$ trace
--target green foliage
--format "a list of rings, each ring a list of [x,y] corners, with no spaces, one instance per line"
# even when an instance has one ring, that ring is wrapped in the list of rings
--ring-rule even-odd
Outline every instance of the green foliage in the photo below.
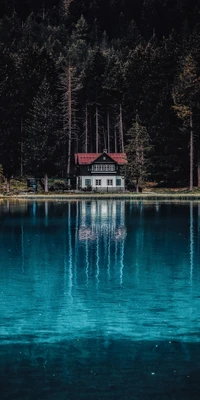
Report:
[[[186,56],[183,61],[179,75],[176,81],[176,84],[173,89],[172,94],[174,102],[174,108],[179,118],[186,119],[191,115],[192,111],[196,106],[199,98],[200,92],[200,77],[197,71],[197,64],[194,59],[190,52]]]
[[[68,55],[69,55],[70,62],[76,69],[78,74],[81,74],[85,66],[85,65],[88,55],[89,48],[88,43],[88,31],[89,29],[86,21],[82,15],[81,18],[80,18],[75,26],[75,28],[72,32],[71,39],[71,43]]]
[[[129,139],[125,150],[127,154],[128,164],[126,168],[126,178],[131,182],[136,181],[136,186],[140,185],[144,182],[148,175],[148,171],[150,166],[150,152],[152,151],[152,147],[150,143],[150,139],[146,127],[142,125],[137,114],[136,120],[132,125],[128,133]]]
[[[85,90],[87,98],[88,103],[94,103],[102,101],[103,91],[102,92],[103,79],[105,67],[105,58],[98,47],[89,52],[87,62],[85,66],[83,83]]]
[[[25,129],[24,148],[25,165],[26,171],[36,174],[53,172],[55,167],[54,155],[56,150],[56,146],[59,141],[58,132],[59,125],[58,122],[58,116],[56,112],[56,101],[50,90],[50,85],[45,77],[44,80],[33,102],[32,108],[26,121]]]

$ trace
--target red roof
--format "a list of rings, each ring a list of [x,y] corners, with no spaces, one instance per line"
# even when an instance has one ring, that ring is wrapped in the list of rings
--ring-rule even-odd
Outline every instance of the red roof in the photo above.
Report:
[[[91,164],[96,160],[102,155],[105,153],[78,153],[76,154],[75,155],[75,163],[77,164],[86,165]],[[127,158],[126,153],[106,153],[111,159],[117,163],[117,164],[122,165],[127,163]]]

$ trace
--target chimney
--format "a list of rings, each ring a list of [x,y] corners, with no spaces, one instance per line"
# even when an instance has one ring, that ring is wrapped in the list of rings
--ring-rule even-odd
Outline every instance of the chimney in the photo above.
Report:
[[[103,153],[107,153],[107,149],[103,149]]]

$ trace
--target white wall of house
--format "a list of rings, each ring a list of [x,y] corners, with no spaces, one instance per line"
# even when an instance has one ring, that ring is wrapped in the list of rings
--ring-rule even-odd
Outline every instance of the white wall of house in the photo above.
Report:
[[[97,174],[99,175],[81,176],[79,177],[80,183],[81,188],[87,188],[87,186],[91,185],[92,187],[93,188],[98,190],[106,188],[110,189],[115,188],[115,191],[118,187],[120,189],[124,189],[125,187],[125,180],[123,176],[110,175],[108,176]]]

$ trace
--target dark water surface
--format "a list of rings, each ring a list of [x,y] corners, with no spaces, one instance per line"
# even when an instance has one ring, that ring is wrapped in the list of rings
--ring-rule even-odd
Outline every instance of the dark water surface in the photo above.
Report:
[[[14,203],[6,201],[0,203],[0,399],[71,400],[127,400],[182,400],[200,400],[200,202],[175,203],[159,203],[112,200],[65,202],[32,202]]]

